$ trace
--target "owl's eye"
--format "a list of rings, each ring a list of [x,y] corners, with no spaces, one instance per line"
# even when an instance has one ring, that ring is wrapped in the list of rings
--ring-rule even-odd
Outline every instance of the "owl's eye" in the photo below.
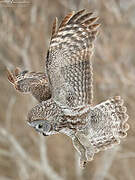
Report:
[[[38,124],[37,127],[38,129],[39,127],[39,129],[43,127],[43,125],[42,124]]]
[[[49,136],[47,134],[43,133],[43,136]]]

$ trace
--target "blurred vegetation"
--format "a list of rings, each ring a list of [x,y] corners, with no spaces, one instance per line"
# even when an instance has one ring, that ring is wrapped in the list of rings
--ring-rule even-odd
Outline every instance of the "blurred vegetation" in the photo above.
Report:
[[[135,173],[134,169],[135,165],[135,80],[135,0],[54,0],[56,1],[48,0],[25,0],[25,3],[4,3],[0,1],[0,90],[0,180],[58,180],[77,180],[135,180]],[[94,98],[95,104],[115,95],[121,95],[124,99],[128,109],[130,129],[128,132],[128,136],[120,145],[113,149],[103,152],[98,153],[95,157],[93,161],[89,163],[85,170],[80,170],[78,163],[78,156],[72,146],[71,141],[68,137],[61,135],[57,135],[45,138],[39,135],[32,129],[27,126],[26,119],[28,111],[37,103],[31,96],[17,93],[7,80],[6,73],[6,66],[12,71],[17,65],[21,68],[36,71],[44,71],[45,58],[49,43],[51,32],[52,23],[55,16],[57,16],[60,22],[69,11],[82,9],[85,8],[89,11],[94,11],[96,15],[100,15],[101,28],[95,46],[95,52],[93,57],[94,71],[94,90],[95,88]]]

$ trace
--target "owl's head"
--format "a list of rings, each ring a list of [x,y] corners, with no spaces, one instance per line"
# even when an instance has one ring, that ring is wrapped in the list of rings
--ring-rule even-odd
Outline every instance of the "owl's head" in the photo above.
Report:
[[[58,133],[58,125],[61,120],[62,120],[63,116],[63,114],[60,107],[52,100],[51,99],[47,101],[44,101],[41,103],[37,105],[33,108],[32,109],[28,114],[28,124],[32,127],[38,132],[46,136],[52,135]]]
[[[56,133],[55,132],[54,130],[53,132],[53,128],[50,122],[46,120],[42,119],[37,120],[39,119],[35,120],[27,123],[32,127],[39,133],[45,135],[43,136],[48,136]]]

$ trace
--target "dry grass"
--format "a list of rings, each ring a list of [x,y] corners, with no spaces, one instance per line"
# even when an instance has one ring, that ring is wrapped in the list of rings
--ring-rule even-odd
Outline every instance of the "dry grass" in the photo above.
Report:
[[[11,4],[5,5],[0,2],[0,91],[0,180],[35,180],[37,179],[44,180],[48,179],[53,180],[60,180],[65,179],[76,180],[74,179],[83,180],[134,180],[135,174],[134,168],[135,166],[135,146],[134,144],[135,128],[135,75],[135,1],[133,0],[82,0],[57,0],[53,1],[45,0],[34,0],[29,4],[21,5]],[[15,92],[13,88],[8,82],[6,76],[6,67],[13,69],[18,66],[24,69],[39,71],[44,71],[44,62],[46,53],[49,43],[51,27],[53,19],[56,15],[60,21],[70,10],[78,10],[84,8],[93,11],[100,16],[101,28],[96,44],[95,54],[93,58],[94,62],[94,69],[95,103],[102,101],[113,95],[119,94],[124,98],[127,106],[130,117],[129,122],[131,127],[128,132],[128,136],[121,145],[109,151],[99,153],[95,157],[94,161],[90,163],[84,171],[79,170],[78,159],[75,153],[69,138],[65,136],[59,135],[47,138],[40,136],[26,125],[26,116],[28,112],[36,102],[29,96],[24,96]],[[30,2],[30,0],[25,1]]]

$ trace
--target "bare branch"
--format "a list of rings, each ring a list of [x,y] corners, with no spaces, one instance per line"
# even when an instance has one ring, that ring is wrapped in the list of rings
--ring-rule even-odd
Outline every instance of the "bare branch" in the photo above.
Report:
[[[41,163],[39,162],[37,162],[31,159],[30,155],[28,155],[21,145],[19,143],[15,138],[14,136],[9,133],[9,132],[2,128],[0,128],[0,134],[4,136],[4,138],[5,138],[10,142],[12,146],[13,152],[16,151],[17,154],[16,155],[18,154],[21,159],[25,161],[28,165],[37,169],[40,171],[42,171],[43,174],[49,177],[49,179],[56,180],[63,180],[63,178],[62,178],[58,175],[56,173],[49,165],[46,153],[45,145],[43,137],[41,140],[40,152],[41,158]],[[22,162],[21,165],[23,165]],[[23,170],[25,170],[24,168]]]
[[[0,53],[0,61],[2,61],[2,62],[5,66],[6,67],[10,68],[8,69],[13,69],[14,67],[14,66],[10,61],[10,60],[6,58],[6,57],[1,54],[3,53]]]
[[[12,114],[13,110],[12,112],[13,108],[13,107],[16,101],[16,97],[15,96],[11,96],[11,97],[8,104],[6,114],[6,125],[7,129],[10,129],[11,121]]]
[[[13,180],[13,179],[3,176],[0,176],[0,180]]]
[[[75,165],[76,175],[78,180],[82,180],[82,174],[83,176],[82,172],[82,168],[80,168],[80,159],[78,153],[75,153]]]
[[[94,173],[93,180],[101,179],[99,180],[104,180],[108,173],[114,160],[119,149],[119,146],[118,146],[114,148],[106,151],[99,161],[100,162],[98,166],[96,168],[95,175]]]
[[[40,136],[40,147],[39,145],[40,149],[40,153],[41,163],[43,168],[46,173],[46,174],[49,178],[51,180],[55,180],[53,179],[58,180],[65,180],[62,178],[57,174],[56,173],[51,167],[49,164],[47,156],[46,148],[45,139],[43,136]]]
[[[135,158],[135,152],[128,152],[124,153],[118,154],[118,158],[122,159],[129,158]]]
[[[30,17],[31,24],[35,24],[37,21],[37,6],[35,2],[32,6],[31,10]]]

